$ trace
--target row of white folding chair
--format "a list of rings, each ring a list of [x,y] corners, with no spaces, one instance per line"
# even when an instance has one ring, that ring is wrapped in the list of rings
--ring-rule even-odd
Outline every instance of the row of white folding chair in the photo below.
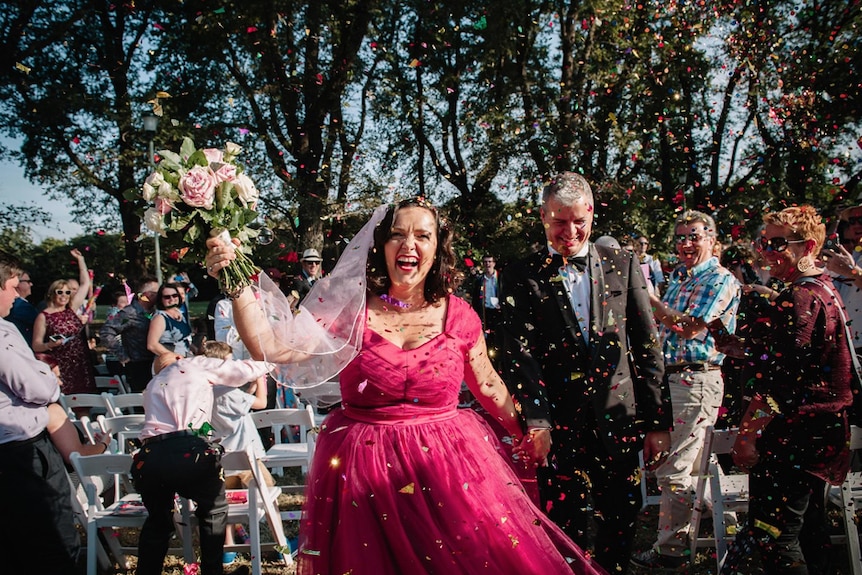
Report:
[[[91,410],[91,416],[94,410],[98,416],[103,410],[109,417],[123,415],[131,412],[135,407],[143,408],[143,393],[132,393],[116,395],[104,392],[100,394],[61,394],[59,400],[71,419],[75,419],[76,415],[74,409],[79,408],[86,408]]]
[[[253,575],[261,575],[261,551],[265,549],[276,549],[281,551],[283,563],[287,566],[293,562],[288,546],[277,504],[281,489],[277,486],[268,486],[253,453],[251,448],[244,451],[227,452],[222,455],[221,464],[226,473],[237,471],[251,471],[251,480],[247,489],[235,489],[227,491],[228,503],[228,523],[249,523],[249,542],[225,546],[225,552],[235,551],[248,552],[251,557]],[[185,560],[188,564],[196,559],[191,545],[191,526],[196,523],[191,502],[182,498],[179,515],[176,521],[181,527]],[[261,538],[260,522],[266,521],[275,541],[263,542]]]

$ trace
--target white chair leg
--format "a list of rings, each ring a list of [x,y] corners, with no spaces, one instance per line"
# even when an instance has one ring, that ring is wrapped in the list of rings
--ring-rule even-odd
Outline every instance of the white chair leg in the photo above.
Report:
[[[97,554],[96,549],[99,544],[98,535],[98,529],[95,522],[89,521],[87,529],[87,571],[88,575],[97,575]]]
[[[250,550],[252,566],[252,575],[261,575],[262,570],[261,563],[260,528],[257,496],[254,484],[251,484],[248,489],[249,525]]]

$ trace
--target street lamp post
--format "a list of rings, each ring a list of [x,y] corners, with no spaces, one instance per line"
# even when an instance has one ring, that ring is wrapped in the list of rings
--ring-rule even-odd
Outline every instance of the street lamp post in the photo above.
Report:
[[[154,115],[148,114],[143,117],[144,129],[148,136],[148,144],[149,162],[154,171],[156,167],[153,139],[158,126],[159,118]],[[155,273],[157,281],[161,286],[162,280],[162,276],[160,250],[160,234],[156,232],[154,238],[154,255]]]

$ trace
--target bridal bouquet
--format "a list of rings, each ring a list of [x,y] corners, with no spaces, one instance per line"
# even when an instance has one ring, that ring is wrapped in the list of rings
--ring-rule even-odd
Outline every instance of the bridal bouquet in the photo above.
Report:
[[[261,226],[255,223],[257,216],[256,208],[259,193],[253,182],[235,161],[242,148],[229,141],[223,149],[196,149],[191,138],[184,138],[179,153],[168,150],[158,151],[161,159],[155,171],[149,174],[138,197],[153,205],[144,211],[143,218],[146,227],[164,237],[187,246],[185,254],[203,262],[207,251],[206,240],[212,236],[220,236],[227,245],[232,246],[231,238],[238,238],[242,244],[237,249],[237,257],[220,275],[221,289],[228,294],[234,294],[250,284],[259,271],[245,252],[251,240],[261,234]]]

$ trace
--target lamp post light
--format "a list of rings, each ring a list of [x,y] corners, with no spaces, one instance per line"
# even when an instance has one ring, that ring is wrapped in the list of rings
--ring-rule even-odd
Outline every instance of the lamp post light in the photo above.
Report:
[[[148,136],[148,143],[149,163],[153,170],[156,168],[153,139],[157,129],[159,121],[158,117],[152,114],[148,114],[143,117],[144,130]],[[160,250],[160,235],[156,231],[154,239],[154,259],[156,279],[161,286],[162,283],[162,276]]]

